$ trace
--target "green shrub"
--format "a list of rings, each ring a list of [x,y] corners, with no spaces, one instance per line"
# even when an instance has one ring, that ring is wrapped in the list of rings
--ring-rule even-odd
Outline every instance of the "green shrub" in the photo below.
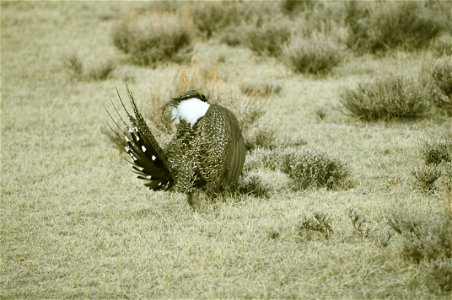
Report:
[[[343,163],[335,159],[328,157],[326,154],[311,150],[306,150],[300,153],[292,153],[285,156],[282,165],[282,171],[286,173],[291,180],[291,186],[293,190],[301,190],[313,187],[314,188],[324,188],[331,189],[347,187],[349,183],[345,180],[349,176],[349,172]]]
[[[334,67],[340,63],[344,56],[344,48],[332,38],[322,33],[314,34],[310,37],[305,37],[301,35],[293,35],[288,42],[283,48],[282,53],[282,59],[290,69],[296,72],[303,73],[320,74],[329,72]]]
[[[261,55],[267,55],[277,57],[281,54],[282,48],[285,43],[289,40],[290,34],[290,23],[286,22],[283,20],[277,20],[274,22],[265,22],[263,25],[257,24],[248,28],[247,32],[244,35],[244,40],[243,44],[249,47],[254,53]]]
[[[431,90],[416,80],[399,76],[391,76],[369,83],[361,83],[354,89],[346,91],[341,97],[341,103],[346,110],[358,118],[366,120],[376,120],[381,119],[385,120],[403,118],[416,118],[425,115],[429,110],[431,106]]]
[[[140,65],[154,66],[166,62],[182,62],[189,59],[192,48],[191,24],[189,20],[185,17],[167,13],[144,13],[146,14],[137,15],[124,19],[115,26],[112,33],[113,42],[116,47],[129,54],[131,61]]]
[[[346,21],[349,26],[350,32],[347,42],[348,46],[360,52],[368,52],[375,53],[399,47],[407,50],[418,49],[429,45],[431,40],[442,31],[450,27],[450,18],[448,5],[431,5],[429,1],[383,1],[375,2],[351,1],[347,7],[347,16]]]

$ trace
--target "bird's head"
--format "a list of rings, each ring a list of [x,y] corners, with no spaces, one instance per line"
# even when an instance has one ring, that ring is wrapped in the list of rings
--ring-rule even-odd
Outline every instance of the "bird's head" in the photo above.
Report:
[[[163,112],[165,112],[167,108],[171,107],[172,120],[177,124],[182,121],[186,121],[192,125],[194,125],[198,119],[204,116],[208,109],[210,105],[207,98],[201,90],[190,90],[177,97],[171,99],[163,108]]]

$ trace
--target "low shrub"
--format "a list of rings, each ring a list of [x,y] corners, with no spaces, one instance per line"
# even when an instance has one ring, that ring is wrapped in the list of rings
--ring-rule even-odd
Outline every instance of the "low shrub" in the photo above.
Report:
[[[432,141],[428,141],[423,144],[421,148],[421,153],[424,160],[427,165],[433,164],[438,165],[444,162],[450,162],[452,159],[452,141],[445,139],[437,139]]]
[[[255,174],[243,176],[239,179],[237,191],[240,195],[241,194],[251,195],[258,198],[269,198],[271,191],[271,187],[264,183],[259,175]]]
[[[277,84],[273,82],[243,82],[240,86],[240,90],[245,94],[248,96],[255,97],[265,97],[271,95],[279,94],[282,88],[281,85]]]
[[[435,183],[441,176],[441,169],[436,166],[432,165],[434,166],[425,166],[413,172],[418,188],[423,191],[428,192],[434,191],[436,188]]]
[[[450,293],[452,290],[452,259],[439,259],[430,264],[426,270],[424,276],[424,281],[429,289],[434,293],[439,294]]]
[[[282,59],[286,64],[290,68],[294,71],[300,73],[322,74],[329,72],[334,67],[340,63],[344,56],[344,48],[332,38],[322,33],[312,34],[311,38],[300,35],[292,35],[289,41],[284,46],[282,52]]]
[[[435,61],[433,66],[431,75],[435,84],[437,85],[444,94],[450,98],[452,98],[452,60],[450,56],[444,56]]]
[[[353,115],[361,119],[368,120],[377,120],[381,119],[385,120],[407,118],[416,118],[425,115],[429,110],[431,106],[431,90],[422,84],[417,80],[410,78],[399,76],[390,76],[370,83],[361,83],[354,89],[346,91],[341,97],[341,103],[345,109]]]
[[[451,56],[452,54],[452,35],[448,33],[444,33],[438,36],[432,41],[431,48],[430,48],[434,55],[439,56],[437,57],[446,56]]]
[[[111,60],[107,60],[101,61],[96,64],[92,65],[87,69],[80,57],[75,54],[73,54],[64,59],[64,63],[69,72],[72,79],[78,81],[100,81],[108,79],[115,68],[116,64]]]
[[[272,149],[275,145],[275,137],[276,131],[272,128],[258,128],[256,129],[251,129],[244,132],[245,144],[247,151],[252,150],[258,148],[267,148]]]
[[[216,2],[201,1],[192,4],[190,7],[190,12],[192,16],[194,26],[200,34],[205,36],[206,38],[210,38],[213,34],[223,30],[233,25],[237,26],[242,22],[243,16],[242,4],[226,1],[220,3]]]
[[[128,54],[132,62],[141,65],[154,66],[166,62],[182,62],[187,61],[190,57],[192,47],[191,24],[189,18],[169,13],[156,13],[150,13],[136,14],[124,19],[113,28],[112,36],[114,45],[121,50]]]
[[[244,35],[244,40],[243,44],[249,47],[254,53],[261,55],[267,55],[276,57],[280,56],[282,49],[283,45],[288,41],[290,36],[291,24],[283,20],[279,20],[274,22],[266,22],[261,25],[257,24],[247,28],[248,29]]]
[[[450,259],[452,254],[452,220],[449,216],[442,214],[431,216],[417,216],[411,215],[405,212],[398,212],[391,215],[388,219],[388,224],[395,232],[401,236],[402,240],[402,256],[411,262],[419,263],[423,260],[431,262],[441,259]]]
[[[309,188],[321,188],[334,189],[347,187],[349,183],[346,179],[349,175],[349,171],[343,163],[336,159],[330,158],[326,154],[311,150],[306,150],[299,153],[292,153],[285,156],[282,165],[282,171],[286,173],[291,180],[291,186],[293,190],[303,190]]]
[[[305,216],[298,227],[298,232],[301,239],[307,241],[321,239],[329,239],[333,233],[332,225],[331,224],[331,220],[326,214],[320,213],[316,213],[312,216]]]
[[[353,1],[348,3],[346,21],[349,26],[350,32],[347,42],[348,46],[359,52],[368,52],[375,53],[385,51],[396,48],[402,48],[406,50],[412,50],[421,48],[430,44],[430,41],[450,26],[450,18],[448,5],[431,5],[430,1],[385,1],[373,2]]]

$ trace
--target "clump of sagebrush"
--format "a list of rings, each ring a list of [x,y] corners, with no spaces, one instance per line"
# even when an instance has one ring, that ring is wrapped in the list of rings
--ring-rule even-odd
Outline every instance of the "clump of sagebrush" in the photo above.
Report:
[[[241,9],[243,4],[225,1],[220,3],[218,2],[213,2],[202,1],[191,4],[190,8],[190,12],[192,16],[194,26],[201,34],[208,38],[211,38],[212,34],[223,30],[231,26],[240,24],[243,17],[244,11]]]
[[[301,223],[298,227],[298,233],[302,239],[308,241],[318,239],[326,239],[330,238],[333,233],[331,218],[329,218],[326,214],[322,213],[314,213],[314,216],[304,216]]]
[[[72,79],[79,81],[97,81],[106,80],[111,74],[115,70],[116,64],[111,60],[107,60],[101,61],[96,64],[92,65],[88,68],[85,67],[82,61],[78,55],[73,54],[64,59],[64,63],[68,70]]]
[[[249,175],[242,176],[239,180],[237,190],[238,193],[241,194],[251,195],[258,198],[269,198],[272,189],[269,185],[263,182],[261,178],[258,174],[253,174]]]
[[[88,80],[92,80],[96,81],[105,80],[109,78],[111,74],[114,70],[116,66],[115,62],[112,60],[105,60],[107,61],[102,61],[100,62],[96,65],[91,66],[87,71],[84,77],[88,79]]]
[[[402,238],[397,241],[401,241],[401,255],[407,260],[420,265],[423,269],[422,276],[422,283],[426,285],[433,293],[440,294],[450,292],[452,287],[452,218],[448,207],[446,207],[445,213],[427,214],[423,216],[419,215],[412,215],[405,212],[392,213],[387,221],[392,230]]]
[[[361,119],[368,120],[414,118],[420,117],[426,114],[429,110],[431,106],[430,95],[431,90],[422,84],[418,80],[401,76],[389,76],[382,79],[378,79],[373,82],[359,83],[357,87],[346,91],[341,97],[341,103],[345,109],[353,115]]]
[[[434,292],[438,294],[449,293],[452,291],[452,259],[440,259],[435,261],[429,265],[425,271],[423,280],[426,284],[429,289]]]
[[[296,72],[301,73],[321,74],[329,72],[334,67],[340,63],[344,56],[345,50],[335,39],[322,33],[315,33],[310,36],[305,36],[297,34],[293,34],[288,42],[284,46],[282,52],[282,59],[289,68]]]
[[[83,65],[81,59],[75,54],[71,54],[73,55],[70,55],[64,59],[64,63],[70,74],[70,75],[73,79],[80,80],[83,76]]]
[[[435,84],[440,88],[442,92],[450,98],[452,97],[452,58],[449,56],[443,56],[435,61],[433,66],[431,75]]]
[[[280,56],[282,50],[282,46],[288,41],[290,36],[291,24],[282,19],[276,22],[265,22],[262,24],[257,23],[254,25],[248,27],[243,36],[244,40],[243,44],[247,46],[254,52],[260,55],[267,55],[276,57]]]
[[[411,215],[405,212],[397,212],[388,217],[388,224],[402,239],[402,256],[411,262],[419,263],[424,260],[431,262],[440,259],[450,259],[452,254],[452,219],[446,214],[442,213],[433,215],[419,216]]]
[[[452,141],[448,140],[444,138],[445,139],[437,139],[430,141],[426,141],[421,147],[421,153],[424,160],[426,164],[431,164],[438,165],[444,162],[450,162],[452,159]]]
[[[265,15],[261,18],[244,23],[243,21],[240,25],[222,32],[220,40],[230,46],[236,46],[240,45],[248,48],[258,55],[265,55],[277,57],[280,56],[283,44],[290,38],[291,22],[282,18],[275,20],[275,16]]]
[[[432,41],[430,49],[433,53],[434,54],[439,57],[442,56],[448,56],[452,55],[452,36],[448,33],[443,33],[437,37]]]
[[[445,138],[443,139],[437,139],[425,142],[421,147],[420,152],[425,164],[413,172],[414,177],[417,185],[422,191],[430,192],[438,189],[439,187],[451,185],[452,181],[451,177],[452,169],[452,141]]]
[[[441,176],[441,169],[434,165],[432,166],[425,166],[414,171],[413,174],[416,180],[417,185],[419,189],[426,192],[430,192],[436,189],[435,184],[435,183]]]
[[[352,1],[347,4],[347,14],[346,21],[349,27],[349,34],[347,42],[348,46],[359,52],[369,52],[373,53],[385,51],[399,47],[408,50],[418,49],[429,45],[430,41],[450,26],[450,19],[449,15],[450,7],[446,4],[437,3],[435,6],[432,1],[380,1],[376,2]]]
[[[291,180],[291,186],[293,190],[301,190],[309,188],[321,188],[334,189],[347,187],[349,183],[347,180],[349,172],[346,166],[341,162],[335,158],[331,158],[324,153],[312,150],[305,150],[301,152],[288,154],[284,158],[282,165],[282,171],[286,173]]]
[[[269,127],[263,128],[256,128],[248,130],[244,132],[245,144],[247,150],[252,150],[256,148],[267,148],[271,149],[275,147],[275,138],[276,132],[273,128]]]
[[[365,237],[369,237],[370,227],[369,222],[363,215],[363,214],[354,209],[350,209],[348,213],[348,215],[356,232],[361,235]]]
[[[170,62],[183,62],[189,60],[192,49],[192,38],[191,31],[192,25],[188,17],[171,13],[156,12],[152,13],[147,12],[142,14],[136,14],[123,19],[113,28],[112,37],[114,45],[129,55],[131,61],[137,64],[143,65],[154,66],[161,63]]]
[[[317,2],[313,0],[284,0],[280,2],[280,6],[282,11],[287,14],[295,14],[301,11],[303,11],[312,10],[314,6],[315,6]]]
[[[272,95],[279,94],[282,88],[281,85],[278,84],[274,82],[251,82],[247,81],[249,82],[243,82],[240,86],[240,90],[245,94],[252,97],[264,97]]]

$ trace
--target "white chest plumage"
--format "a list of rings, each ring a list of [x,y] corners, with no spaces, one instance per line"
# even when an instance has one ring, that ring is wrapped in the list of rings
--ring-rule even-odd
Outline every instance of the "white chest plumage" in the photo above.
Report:
[[[199,118],[203,117],[206,113],[210,105],[206,102],[200,100],[196,98],[192,98],[185,100],[181,101],[177,106],[172,109],[172,117],[176,124],[183,120],[189,123],[193,126]]]

